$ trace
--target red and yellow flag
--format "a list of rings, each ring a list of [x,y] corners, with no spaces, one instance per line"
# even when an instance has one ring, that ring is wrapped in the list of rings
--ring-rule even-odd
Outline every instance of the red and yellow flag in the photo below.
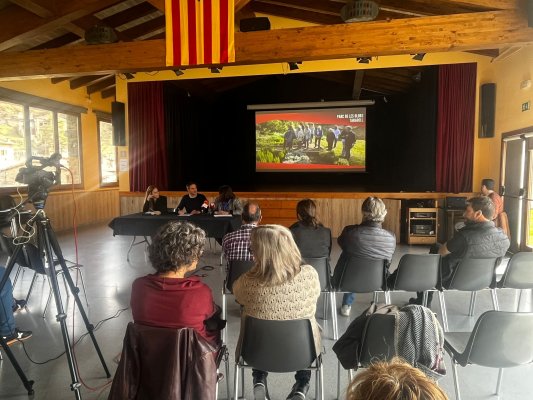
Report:
[[[212,64],[223,64],[235,61],[234,30],[234,0],[165,0],[166,28],[166,66],[178,66]]]

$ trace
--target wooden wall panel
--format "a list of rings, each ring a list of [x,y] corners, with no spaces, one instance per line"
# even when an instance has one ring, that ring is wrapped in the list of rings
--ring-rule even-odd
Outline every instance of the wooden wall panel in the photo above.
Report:
[[[346,225],[357,224],[361,222],[361,206],[364,199],[370,195],[377,195],[366,193],[342,193],[314,194],[310,197],[308,193],[248,193],[236,193],[244,203],[248,201],[256,201],[261,207],[263,216],[262,224],[279,224],[288,227],[296,221],[296,206],[299,200],[306,198],[312,198],[317,204],[317,215],[323,224],[331,229],[333,237],[338,237]],[[383,227],[395,233],[398,241],[400,237],[401,223],[400,219],[401,211],[401,198],[392,192],[392,198],[382,197],[387,207],[388,211]],[[144,197],[143,193],[120,193],[120,214],[125,215],[141,211]],[[184,193],[166,192],[168,207],[175,207]],[[218,193],[212,192],[203,192],[209,201],[213,201]],[[410,193],[408,198],[419,197]],[[425,198],[428,194],[424,194],[419,198]]]
[[[119,205],[119,193],[118,189],[113,189],[94,191],[77,191],[73,192],[63,191],[50,193],[44,209],[49,219],[54,230],[57,231],[72,229],[74,225],[74,212],[76,209],[76,222],[77,226],[89,225],[97,222],[108,221],[119,215],[120,210]],[[33,210],[33,206],[28,204],[27,209]]]

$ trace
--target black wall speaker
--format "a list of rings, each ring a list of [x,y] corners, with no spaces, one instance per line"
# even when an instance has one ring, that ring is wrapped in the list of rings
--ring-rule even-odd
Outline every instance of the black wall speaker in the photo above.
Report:
[[[496,89],[496,83],[487,83],[482,85],[481,84],[480,95],[479,129],[478,136],[480,138],[489,138],[494,137],[495,125],[495,111]]]
[[[113,146],[126,146],[125,118],[125,104],[121,102],[112,102],[112,115],[113,137]]]
[[[253,18],[247,18],[241,19],[239,25],[241,33],[242,32],[257,31],[270,30],[271,26],[268,17],[257,17]]]

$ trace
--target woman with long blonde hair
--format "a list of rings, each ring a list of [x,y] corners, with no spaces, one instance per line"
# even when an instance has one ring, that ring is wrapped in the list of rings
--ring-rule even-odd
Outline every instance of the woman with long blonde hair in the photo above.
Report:
[[[251,249],[254,259],[254,266],[251,270],[240,277],[233,285],[233,290],[237,302],[243,306],[242,316],[243,320],[247,316],[268,320],[281,320],[310,319],[317,353],[320,354],[320,332],[315,319],[316,304],[320,293],[320,285],[317,271],[311,266],[303,263],[300,252],[289,230],[279,225],[259,225],[251,231]],[[296,381],[287,399],[298,400],[305,399],[309,386],[311,372],[307,370],[297,371],[295,377]],[[254,399],[268,399],[267,378],[267,372],[253,369]]]

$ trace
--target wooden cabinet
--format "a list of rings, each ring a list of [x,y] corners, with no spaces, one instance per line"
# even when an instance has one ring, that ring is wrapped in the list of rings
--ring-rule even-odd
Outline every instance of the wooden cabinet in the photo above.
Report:
[[[433,244],[437,242],[438,214],[438,208],[408,208],[407,217],[407,244]]]

